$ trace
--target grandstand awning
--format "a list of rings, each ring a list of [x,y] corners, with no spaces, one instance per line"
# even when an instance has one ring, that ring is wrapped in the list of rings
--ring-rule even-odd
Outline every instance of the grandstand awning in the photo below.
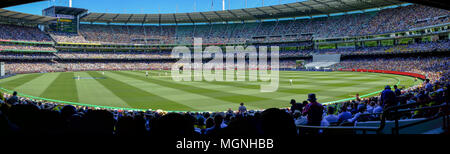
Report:
[[[44,24],[50,21],[56,20],[56,18],[52,17],[45,16],[35,15],[24,13],[13,11],[8,10],[4,9],[0,9],[0,20],[4,21],[17,22],[23,21],[29,23],[40,24]]]
[[[197,12],[185,13],[159,14],[128,14],[106,13],[90,13],[83,17],[80,21],[87,22],[116,23],[150,23],[154,24],[163,23],[208,23],[213,22],[236,21],[255,20],[272,19],[322,15],[327,15],[335,13],[347,12],[377,8],[394,5],[399,5],[405,3],[397,0],[310,0],[306,1],[277,5],[242,9],[236,9],[220,11]]]

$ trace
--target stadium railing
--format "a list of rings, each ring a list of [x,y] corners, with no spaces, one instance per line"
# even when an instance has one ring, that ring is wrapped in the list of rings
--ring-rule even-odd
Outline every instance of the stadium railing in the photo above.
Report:
[[[442,105],[437,105],[426,107],[414,108],[410,108],[419,105],[425,105],[421,103],[410,103],[412,104],[407,104],[396,106],[389,108],[384,112],[383,111],[384,118],[382,119],[384,122],[380,123],[384,126],[380,126],[380,128],[385,126],[386,117],[393,117],[393,119],[395,123],[393,128],[392,129],[392,134],[398,135],[400,134],[400,130],[403,129],[425,123],[434,120],[441,118],[442,118],[442,129],[448,131],[449,129],[449,118],[450,112],[448,111],[449,107],[449,103],[446,103]],[[442,108],[442,112],[438,112],[438,114],[422,119],[424,120],[419,120],[412,123],[407,124],[400,126],[399,121],[401,117],[402,114],[406,113],[410,113],[414,111],[435,110],[440,110],[438,109]]]
[[[407,104],[395,106],[387,108],[381,113],[364,114],[360,116],[372,115],[381,116],[380,122],[378,127],[372,126],[315,126],[301,125],[297,125],[297,129],[300,134],[307,134],[313,132],[314,135],[320,132],[328,134],[368,134],[368,132],[373,132],[376,134],[383,134],[383,130],[388,127],[386,127],[386,123],[388,119],[394,121],[394,125],[391,129],[390,133],[394,135],[400,135],[400,130],[411,127],[442,118],[442,130],[449,131],[449,118],[450,112],[448,111],[449,107],[448,103],[442,105],[428,106],[430,107],[411,108],[420,105],[425,105],[422,103],[410,103],[412,104]],[[443,112],[438,112],[439,114],[424,118],[418,118],[414,121],[406,124],[400,125],[400,121],[401,115],[406,113],[410,113],[414,111],[433,110],[439,109],[441,107]]]

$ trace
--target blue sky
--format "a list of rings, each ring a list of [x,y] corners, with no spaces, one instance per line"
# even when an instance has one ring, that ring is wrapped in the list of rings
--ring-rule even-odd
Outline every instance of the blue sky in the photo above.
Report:
[[[217,10],[222,10],[222,0],[72,0],[72,6],[74,7],[87,9],[91,12],[120,13],[174,13],[193,12]],[[64,6],[69,6],[69,0],[47,0],[49,1],[38,2],[27,4],[6,8],[6,9],[16,11],[33,14],[41,15],[43,9],[53,5]],[[262,6],[262,1],[264,1],[264,6],[304,1],[306,0],[225,0],[225,9],[236,9],[245,8],[247,1],[247,8],[254,7],[258,7]]]

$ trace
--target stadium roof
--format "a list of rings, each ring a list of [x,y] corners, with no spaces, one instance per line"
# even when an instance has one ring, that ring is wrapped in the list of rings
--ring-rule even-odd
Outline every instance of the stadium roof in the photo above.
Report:
[[[80,20],[84,22],[119,23],[152,23],[156,24],[163,23],[206,23],[213,22],[234,21],[253,20],[272,19],[294,17],[308,16],[346,12],[369,9],[402,4],[403,2],[396,0],[310,0],[306,1],[285,4],[251,8],[226,10],[222,11],[195,12],[189,13],[154,14],[127,14],[105,13],[89,13]]]
[[[56,18],[52,17],[36,15],[24,13],[13,11],[8,10],[4,9],[0,9],[0,16],[1,20],[6,20],[25,21],[29,23],[42,24],[44,24],[48,22],[49,21],[56,20]]]

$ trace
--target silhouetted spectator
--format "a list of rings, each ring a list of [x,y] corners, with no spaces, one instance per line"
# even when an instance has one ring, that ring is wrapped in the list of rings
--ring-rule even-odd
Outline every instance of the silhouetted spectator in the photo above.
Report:
[[[394,91],[396,96],[400,96],[401,95],[401,91],[402,90],[398,89],[397,85],[394,85]]]
[[[303,107],[302,104],[298,103],[296,103],[295,99],[291,99],[290,103],[291,105],[291,109],[290,107],[291,112],[295,112],[295,110],[303,111],[302,110]]]
[[[214,118],[214,126],[210,128],[208,128],[205,130],[205,134],[213,135],[217,135],[222,129],[221,125],[223,121],[223,116],[220,114],[216,114]]]
[[[176,113],[170,113],[168,114],[163,116],[156,120],[155,122],[150,129],[150,135],[153,136],[163,136],[167,137],[186,136],[192,136],[196,134],[194,128],[193,123],[186,119],[186,117],[180,114]]]
[[[390,86],[388,85],[384,88],[386,89],[382,91],[380,99],[381,99],[381,103],[382,102],[384,107],[387,108],[387,107],[395,105],[396,101],[396,96],[394,92],[392,91]]]
[[[294,136],[297,134],[296,131],[296,126],[295,126],[293,118],[289,114],[282,110],[274,108],[270,108],[262,112],[261,121],[262,119],[262,130],[264,134],[264,135],[273,136]]]
[[[316,126],[320,126],[322,119],[323,112],[324,108],[321,104],[316,101],[316,95],[312,93],[310,94],[308,94],[308,101],[310,102],[305,108],[303,112],[303,115],[307,115],[308,121],[308,125]]]
[[[18,96],[17,98],[17,93],[15,90],[13,93],[13,97],[12,95],[9,99],[8,97],[7,103],[11,105],[13,105],[19,101]]]

